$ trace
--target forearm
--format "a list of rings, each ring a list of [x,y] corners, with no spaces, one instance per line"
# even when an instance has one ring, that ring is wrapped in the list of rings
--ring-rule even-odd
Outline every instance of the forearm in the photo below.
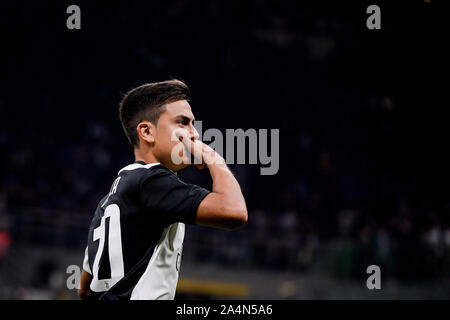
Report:
[[[202,159],[202,165],[206,165],[209,169],[213,184],[212,192],[205,197],[197,209],[196,224],[228,229],[233,229],[247,222],[248,216],[245,201],[239,184],[232,173],[227,166],[224,159],[210,147],[199,141],[192,142],[188,139],[183,139],[188,149],[198,159]]]
[[[239,184],[224,162],[223,164],[214,163],[208,165],[213,182],[213,189],[211,193],[207,195],[203,201],[201,202],[197,211],[196,224],[230,230],[241,226],[248,221],[248,216],[244,197],[243,196]]]
[[[238,182],[228,167],[225,163],[213,163],[208,166],[213,182],[212,191],[221,195],[223,195],[225,202],[230,206],[234,207],[238,210],[246,211],[246,207],[244,198],[242,194],[240,186]]]
[[[87,272],[84,270],[82,270],[81,278],[80,283],[80,287],[78,291],[78,296],[79,294],[80,299],[85,300],[89,297],[89,291],[90,293],[89,287],[92,280],[92,275],[91,275]]]
[[[214,221],[214,225],[227,229],[233,229],[247,222],[248,218],[247,210],[244,198],[239,184],[232,173],[227,166],[224,161],[210,163],[208,166],[213,182],[212,192],[209,196],[210,198],[209,205],[210,213],[207,215],[209,222]]]

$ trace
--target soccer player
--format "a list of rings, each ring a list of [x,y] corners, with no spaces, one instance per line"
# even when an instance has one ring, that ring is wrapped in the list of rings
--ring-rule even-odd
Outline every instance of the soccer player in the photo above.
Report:
[[[238,183],[221,156],[198,139],[199,135],[193,125],[194,117],[188,100],[189,88],[180,80],[171,80],[156,83],[145,84],[129,91],[122,99],[119,109],[121,123],[134,150],[135,162],[122,168],[113,182],[110,191],[99,202],[91,222],[83,266],[79,295],[81,299],[113,300],[118,299],[174,299],[177,284],[186,223],[225,229],[235,229],[247,221],[247,211],[245,201]],[[177,177],[176,172],[190,165],[186,160],[193,153],[198,169],[208,167],[213,182],[212,191],[182,181]]]

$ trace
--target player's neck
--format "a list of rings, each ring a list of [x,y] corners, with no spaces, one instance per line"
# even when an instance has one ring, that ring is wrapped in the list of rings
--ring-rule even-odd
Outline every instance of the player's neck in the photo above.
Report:
[[[153,163],[158,163],[160,162],[154,155],[151,151],[152,150],[147,150],[147,152],[142,152],[142,150],[136,149],[134,151],[135,157],[135,161],[142,161],[146,163],[146,164]]]

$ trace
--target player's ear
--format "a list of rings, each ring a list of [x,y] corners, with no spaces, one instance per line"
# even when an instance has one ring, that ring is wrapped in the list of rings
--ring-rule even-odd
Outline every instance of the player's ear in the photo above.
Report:
[[[150,143],[154,143],[155,141],[155,136],[154,138],[155,130],[155,126],[149,121],[143,121],[138,124],[137,129],[139,135],[141,139],[146,141]]]

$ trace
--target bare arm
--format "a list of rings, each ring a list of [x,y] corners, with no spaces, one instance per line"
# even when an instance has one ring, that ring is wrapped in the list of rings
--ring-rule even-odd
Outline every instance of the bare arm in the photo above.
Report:
[[[200,204],[198,208],[196,222],[197,224],[225,229],[234,229],[246,223],[248,218],[246,204],[239,185],[236,179],[226,165],[214,164],[207,165],[213,180],[213,192],[207,195]]]
[[[92,280],[92,275],[91,275],[83,269],[82,271],[80,283],[80,289],[78,290],[78,294],[80,298],[80,299],[84,300],[88,298],[89,294],[89,290],[90,284]]]
[[[202,142],[198,140],[194,142],[183,138],[183,141],[188,148],[193,151],[195,157],[201,158],[203,163],[208,167],[213,181],[212,193],[207,195],[200,204],[197,210],[196,224],[224,229],[233,229],[238,227],[247,222],[248,218],[247,210],[245,200],[238,182],[227,166],[223,158],[211,148]]]

